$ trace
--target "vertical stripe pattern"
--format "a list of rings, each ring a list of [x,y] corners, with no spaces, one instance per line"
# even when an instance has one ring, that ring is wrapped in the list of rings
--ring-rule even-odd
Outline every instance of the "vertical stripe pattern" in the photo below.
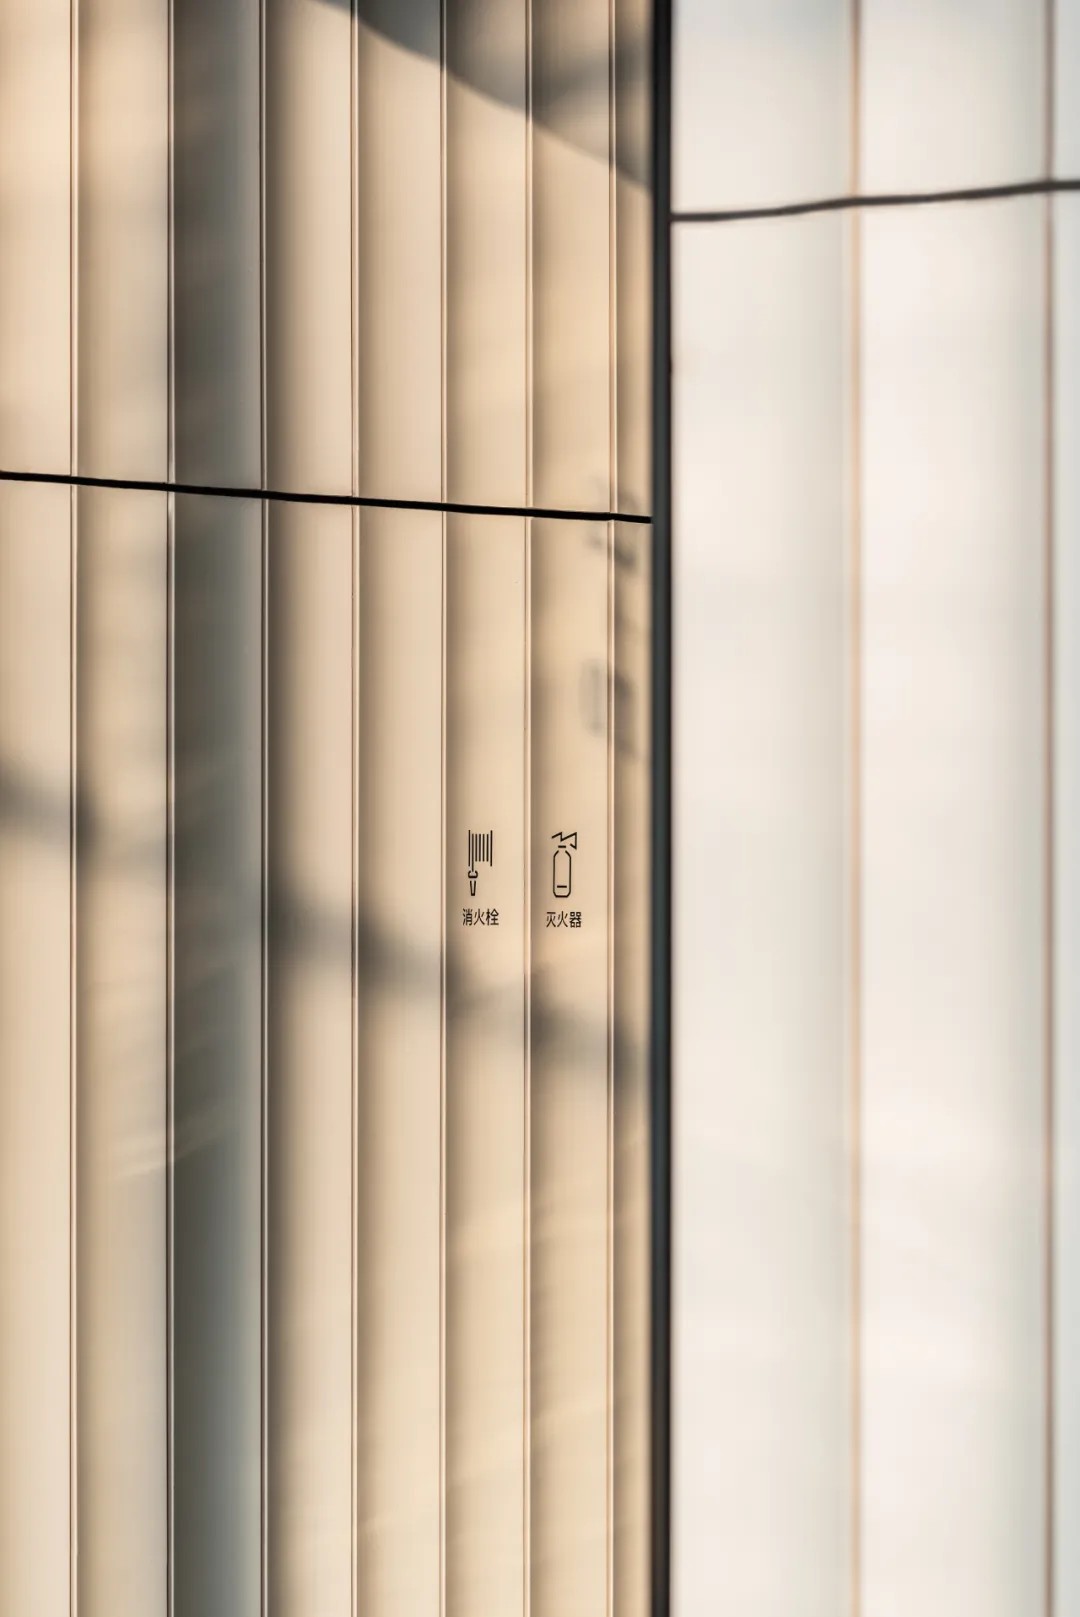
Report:
[[[0,1],[0,470],[120,480],[113,489],[0,485],[0,1617],[513,1617],[643,1613],[647,1599],[647,1039],[649,214],[648,0],[101,0]]]

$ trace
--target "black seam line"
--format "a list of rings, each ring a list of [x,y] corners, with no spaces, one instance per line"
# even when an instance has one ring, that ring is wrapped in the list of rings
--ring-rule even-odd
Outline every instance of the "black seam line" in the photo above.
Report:
[[[81,488],[105,489],[255,500],[270,502],[324,505],[467,515],[495,516],[607,523],[611,522],[647,525],[653,520],[648,514],[510,505],[386,498],[371,496],[191,484],[167,481],[113,478],[72,474],[28,472],[0,469],[0,482],[32,483]]]
[[[669,216],[672,224],[719,223],[799,216],[859,209],[886,208],[1001,199],[1080,191],[1080,179],[1064,178],[1014,182],[998,185],[929,192],[852,195],[758,207],[714,210],[673,210]]]

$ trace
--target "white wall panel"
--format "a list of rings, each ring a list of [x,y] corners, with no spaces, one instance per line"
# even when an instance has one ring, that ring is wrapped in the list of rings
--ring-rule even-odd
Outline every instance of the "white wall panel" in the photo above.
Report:
[[[1080,1545],[1070,1527],[1080,1509],[1080,1322],[1080,702],[1080,468],[1072,449],[1080,424],[1080,242],[1080,198],[1054,201],[1054,546],[1054,916],[1054,1087],[1055,1263],[1053,1278],[1055,1315],[1053,1404],[1055,1420],[1055,1617],[1063,1617],[1080,1599]]]
[[[883,213],[864,220],[863,357],[863,941],[863,1608],[869,1617],[972,1611],[1014,1617],[1042,1608],[1046,1519],[1044,1131],[1046,1053],[1046,545],[1043,206],[1039,199]]]
[[[784,0],[764,6],[753,0],[679,0],[676,10],[673,101],[673,206],[683,211],[755,207],[840,194],[848,189],[851,112],[852,8],[849,0]]]
[[[860,88],[862,153],[860,187],[863,192],[940,190],[1034,180],[1045,172],[1046,6],[1026,0],[998,0],[979,6],[964,0],[867,0],[862,8]]]
[[[850,767],[847,732],[849,635],[848,220],[828,215],[810,220],[686,227],[676,236],[675,435],[675,873],[674,1378],[675,1604],[681,1614],[724,1608],[826,1617],[849,1610],[850,1365],[848,1100],[851,987],[847,948]]]
[[[1055,110],[1054,155],[1054,171],[1058,176],[1080,178],[1080,0],[1056,0],[1054,16],[1054,106]]]

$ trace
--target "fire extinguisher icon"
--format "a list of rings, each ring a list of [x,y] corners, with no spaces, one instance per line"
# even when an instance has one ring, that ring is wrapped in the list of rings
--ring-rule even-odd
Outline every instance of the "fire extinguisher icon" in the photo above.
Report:
[[[572,866],[571,849],[577,850],[577,832],[568,834],[555,833],[552,838],[558,845],[553,856],[553,893],[556,898],[563,899],[570,897],[572,888]]]

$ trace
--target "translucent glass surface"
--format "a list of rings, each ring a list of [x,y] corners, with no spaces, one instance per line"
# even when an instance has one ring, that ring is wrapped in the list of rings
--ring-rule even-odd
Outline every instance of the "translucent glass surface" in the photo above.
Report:
[[[1053,1278],[1055,1313],[1053,1396],[1056,1424],[1053,1477],[1059,1523],[1068,1524],[1080,1506],[1080,1387],[1075,1368],[1080,1359],[1080,1251],[1074,1232],[1080,1229],[1080,1006],[1076,988],[1080,966],[1080,667],[1080,470],[1072,448],[1080,428],[1080,304],[1075,289],[1080,283],[1080,198],[1058,198],[1054,204],[1053,350],[1054,670],[1053,699],[1054,747],[1054,1053],[1055,1198],[1052,1208],[1056,1234]],[[1054,1576],[1062,1611],[1080,1599],[1080,1545],[1066,1528],[1055,1536]]]
[[[937,1614],[962,1606],[1011,1615],[1041,1603],[1053,1524],[1059,1600],[1075,1575],[1065,1522],[1075,1487],[1072,1351],[1075,1330],[1072,733],[1074,478],[1069,452],[1074,387],[1073,202],[1035,197],[766,222],[681,226],[676,230],[675,475],[676,618],[675,1361],[676,1609],[692,1612],[736,1585],[755,1609]]]
[[[1054,87],[1055,127],[1055,173],[1063,177],[1080,177],[1080,3],[1076,0],[1056,0],[1055,11]]]
[[[850,187],[854,11],[849,0],[787,0],[762,6],[757,0],[679,0],[675,35],[673,103],[673,205],[680,210],[719,210],[761,206],[840,194]]]
[[[1046,1495],[1045,1093],[1047,1064],[1047,547],[1044,202],[1031,200],[884,213],[864,221],[863,324],[862,871],[863,985],[862,1031],[863,1567],[865,1599],[880,1610],[938,1614],[962,1605],[1004,1615],[1039,1604],[1044,1574]]]
[[[862,8],[860,89],[861,123],[860,189],[866,192],[940,190],[1034,180],[1046,172],[1045,127],[1049,95],[1046,66],[1046,6],[1023,0],[999,0],[993,5],[972,5],[966,0],[868,0]]]
[[[851,761],[846,719],[850,701],[850,451],[845,428],[851,371],[847,219],[828,216],[805,221],[698,227],[677,236],[676,431],[676,753],[681,762],[675,809],[676,906],[675,1359],[676,1592],[679,1611],[703,1609],[732,1593],[738,1605],[765,1613],[833,1613],[848,1610],[850,1430],[850,1173],[847,1152],[853,1002],[849,954]]]

